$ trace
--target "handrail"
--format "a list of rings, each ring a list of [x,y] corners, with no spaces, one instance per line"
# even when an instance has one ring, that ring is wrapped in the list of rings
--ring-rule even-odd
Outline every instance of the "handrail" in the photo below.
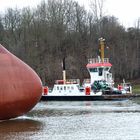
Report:
[[[102,63],[101,59],[97,58],[92,58],[88,59],[88,61],[89,64],[96,63]],[[109,58],[104,58],[103,61],[105,63],[109,63]]]
[[[80,80],[78,79],[66,79],[65,83],[64,82],[64,80],[57,80],[56,79],[55,84],[76,84],[80,84]]]

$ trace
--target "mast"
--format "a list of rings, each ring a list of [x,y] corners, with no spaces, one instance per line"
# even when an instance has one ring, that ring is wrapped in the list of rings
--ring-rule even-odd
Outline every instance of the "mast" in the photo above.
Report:
[[[63,79],[65,85],[66,83],[66,75],[65,62],[65,56],[63,59]]]
[[[100,53],[101,62],[103,63],[104,61],[104,51],[105,43],[105,39],[101,38],[99,38],[99,41]]]

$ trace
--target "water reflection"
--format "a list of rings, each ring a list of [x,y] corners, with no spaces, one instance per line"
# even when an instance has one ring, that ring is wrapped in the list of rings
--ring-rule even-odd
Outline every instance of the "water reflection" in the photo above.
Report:
[[[9,120],[0,122],[0,139],[5,140],[12,140],[10,139],[15,140],[22,139],[22,136],[19,135],[23,134],[23,139],[26,135],[24,135],[25,133],[28,134],[27,133],[31,135],[35,132],[36,132],[42,129],[43,128],[43,124],[40,122],[35,120],[29,119],[24,119],[20,118],[22,119]]]
[[[135,98],[131,99],[133,103],[140,104],[140,97]]]
[[[89,140],[93,140],[93,138],[101,140],[104,139],[137,139],[140,135],[140,128],[139,130],[140,122],[140,100],[138,99],[136,100],[112,101],[103,101],[67,102],[39,102],[35,108],[23,117],[13,120],[5,121],[0,123],[0,140],[39,140],[37,139],[46,140],[46,139],[53,140],[65,140],[65,139],[69,140],[74,139],[79,140],[77,139],[83,140],[87,139]]]
[[[124,100],[126,101],[95,101],[75,102],[40,102],[40,106],[38,106],[38,107],[27,114],[30,117],[36,118],[53,117],[60,117],[84,115],[91,115],[97,113],[139,113],[140,111],[140,109],[136,101],[128,100]]]
[[[86,114],[90,114],[92,112],[89,110],[78,110],[74,109],[76,110],[72,109],[65,109],[67,110],[63,109],[51,109],[47,108],[49,109],[40,110],[36,111],[37,110],[32,111],[29,113],[28,114],[29,117],[56,117],[71,116],[82,115]]]

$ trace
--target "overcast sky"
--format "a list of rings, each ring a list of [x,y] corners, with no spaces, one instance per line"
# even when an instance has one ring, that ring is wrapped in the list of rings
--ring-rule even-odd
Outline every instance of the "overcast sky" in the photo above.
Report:
[[[137,20],[140,16],[140,0],[105,0],[104,10],[106,15],[113,15],[119,19],[120,24],[121,24],[127,27],[131,26],[135,26],[135,24]],[[4,12],[5,10],[6,9],[10,7],[13,8],[17,7],[20,8],[28,6],[32,7],[36,7],[42,0],[1,0],[0,7],[0,12]],[[88,7],[90,5],[88,4],[90,0],[76,0],[81,4],[86,6],[84,7]]]

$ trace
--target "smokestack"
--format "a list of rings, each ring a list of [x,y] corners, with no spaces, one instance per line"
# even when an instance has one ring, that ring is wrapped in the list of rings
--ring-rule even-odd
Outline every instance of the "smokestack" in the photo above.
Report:
[[[62,64],[63,70],[65,70],[65,56],[63,59],[63,63]]]

